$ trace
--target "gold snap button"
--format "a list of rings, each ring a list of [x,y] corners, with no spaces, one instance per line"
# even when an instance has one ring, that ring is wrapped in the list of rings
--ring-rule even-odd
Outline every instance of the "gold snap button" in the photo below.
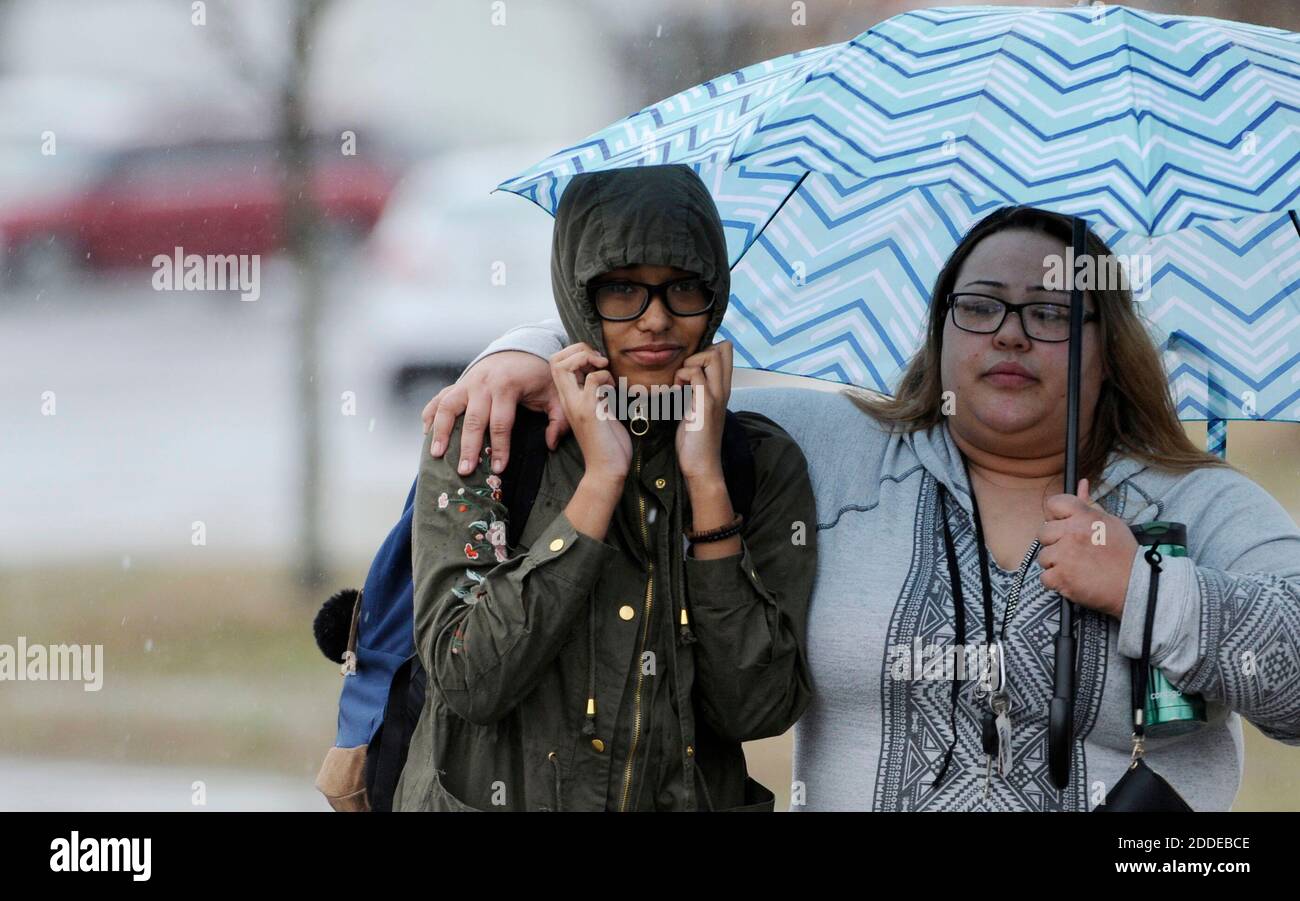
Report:
[[[619,615],[622,620],[629,621],[633,619],[635,615],[634,608],[629,605],[622,605],[619,610]]]
[[[655,485],[657,489],[663,489],[666,484],[666,480],[662,478],[655,479]]]
[[[603,741],[597,738],[596,739],[592,739],[591,743],[592,747],[596,752],[600,753],[604,751],[605,745]]]
[[[561,538],[556,538],[550,542],[549,549],[553,552],[558,552],[564,547],[564,540]]]
[[[693,757],[694,753],[693,745],[688,745],[686,749],[686,753],[688,757]]]

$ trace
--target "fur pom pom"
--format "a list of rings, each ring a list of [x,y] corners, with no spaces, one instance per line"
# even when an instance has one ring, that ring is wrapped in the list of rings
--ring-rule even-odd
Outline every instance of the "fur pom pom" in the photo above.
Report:
[[[317,644],[326,658],[336,663],[343,663],[344,655],[348,648],[353,610],[359,593],[356,589],[342,589],[329,598],[321,607],[314,620],[313,629]]]

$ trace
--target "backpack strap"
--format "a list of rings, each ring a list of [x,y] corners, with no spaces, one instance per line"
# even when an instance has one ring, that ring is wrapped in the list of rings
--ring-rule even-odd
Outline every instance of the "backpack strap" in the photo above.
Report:
[[[516,407],[516,415],[511,437],[509,462],[502,476],[502,499],[509,512],[507,527],[507,543],[511,548],[518,545],[536,498],[547,460],[548,450],[545,441],[545,433],[549,420],[546,414],[520,405]]]
[[[412,655],[398,667],[392,678],[382,721],[369,745],[366,760],[366,784],[370,810],[378,812],[392,812],[396,788],[405,764],[411,738],[418,720],[419,709],[411,716],[408,707],[411,694],[413,670],[423,677],[423,670],[418,655]],[[424,697],[421,685],[419,701],[422,706]]]
[[[734,511],[749,521],[756,489],[756,467],[749,441],[749,433],[742,420],[732,410],[727,410],[721,444],[721,459],[725,481]]]

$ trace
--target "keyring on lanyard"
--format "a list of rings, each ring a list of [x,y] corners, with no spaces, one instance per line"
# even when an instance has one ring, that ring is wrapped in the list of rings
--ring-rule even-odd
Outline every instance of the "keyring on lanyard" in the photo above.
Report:
[[[1007,688],[1005,648],[1004,643],[1007,626],[1018,605],[1028,567],[1041,545],[1036,539],[1024,557],[1004,612],[1001,630],[996,628],[992,606],[992,593],[987,549],[984,544],[982,523],[965,455],[961,454],[971,501],[976,543],[979,561],[987,647],[990,658],[976,687],[976,698],[981,700],[987,697],[990,709],[981,716],[982,747],[987,761],[984,795],[987,799],[993,760],[997,759],[999,772],[1004,778],[1011,768],[1011,752],[1010,695]],[[946,551],[950,556],[949,566],[959,642],[965,644],[965,617],[964,596],[947,511],[946,488],[941,481],[939,487]],[[996,672],[997,685],[989,684],[989,678]],[[954,706],[956,702],[956,684],[954,684]]]

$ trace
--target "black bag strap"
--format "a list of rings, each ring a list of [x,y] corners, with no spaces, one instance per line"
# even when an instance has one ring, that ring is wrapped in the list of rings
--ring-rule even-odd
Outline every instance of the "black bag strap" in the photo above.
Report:
[[[732,410],[726,410],[721,445],[721,459],[725,481],[734,511],[744,517],[747,522],[751,519],[751,510],[756,490],[756,467],[749,441],[749,433],[742,420]]]
[[[1150,654],[1158,592],[1162,556],[1155,546],[1149,546],[1143,556],[1150,565],[1151,570],[1142,644],[1141,659],[1131,662],[1132,705],[1133,709],[1135,743],[1141,741],[1145,733],[1145,714],[1147,687],[1150,665]]]
[[[371,742],[367,755],[367,791],[371,811],[391,812],[397,784],[404,766],[416,719],[407,716],[407,705],[413,665],[420,667],[418,656],[413,655],[399,665],[392,678],[381,724]]]
[[[1132,700],[1134,725],[1132,759],[1123,776],[1108,793],[1104,804],[1094,810],[1105,812],[1145,811],[1156,812],[1189,812],[1193,810],[1169,783],[1148,767],[1144,761],[1145,705],[1150,664],[1150,655],[1162,557],[1156,545],[1161,539],[1140,534],[1134,529],[1140,543],[1149,545],[1144,555],[1151,569],[1151,573],[1140,660],[1131,661]]]
[[[518,405],[516,411],[507,466],[502,475],[502,499],[509,512],[507,527],[507,542],[510,547],[517,547],[535,501],[547,460],[548,449],[545,442],[545,433],[549,420],[546,414]]]

